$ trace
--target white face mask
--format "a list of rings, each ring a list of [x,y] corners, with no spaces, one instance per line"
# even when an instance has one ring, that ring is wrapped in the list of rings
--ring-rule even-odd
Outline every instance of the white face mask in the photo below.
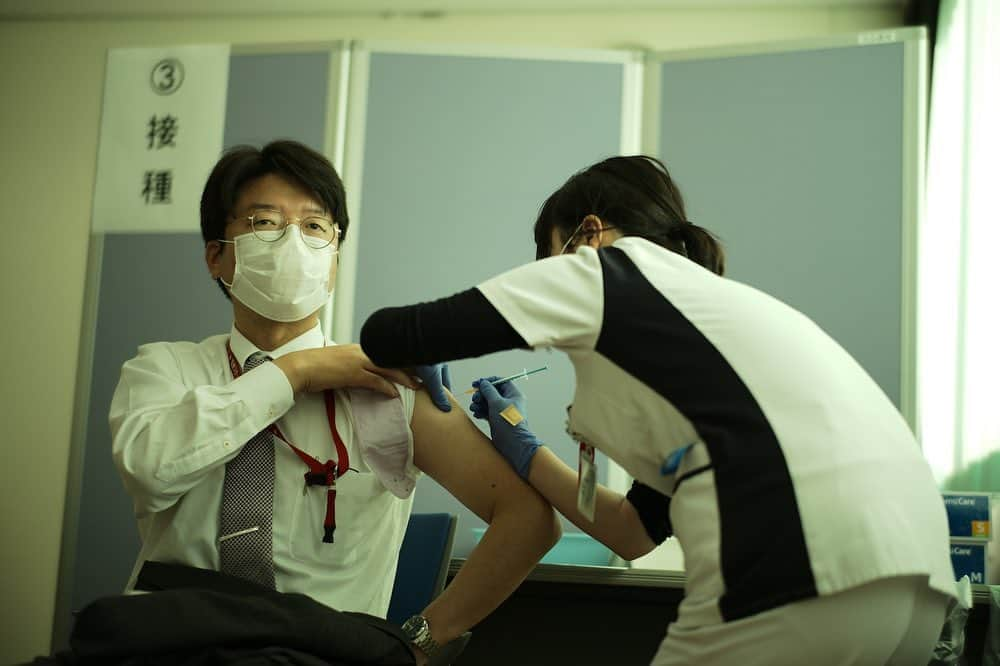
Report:
[[[220,241],[235,244],[235,270],[232,284],[223,282],[231,290],[231,295],[251,310],[270,320],[281,322],[298,321],[314,313],[326,303],[333,291],[329,283],[332,261],[338,251],[329,247],[319,250],[308,247],[302,239],[298,225],[289,224],[281,238],[273,242],[262,241],[251,233],[241,234],[232,241]]]

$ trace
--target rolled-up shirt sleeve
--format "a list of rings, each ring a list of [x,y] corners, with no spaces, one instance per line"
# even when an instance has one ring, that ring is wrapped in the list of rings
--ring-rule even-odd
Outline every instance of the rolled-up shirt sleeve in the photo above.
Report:
[[[139,516],[162,510],[172,505],[207,474],[237,455],[247,441],[285,414],[294,403],[294,395],[285,374],[273,363],[265,363],[224,385],[188,386],[169,345],[162,343],[141,346],[138,355],[123,366],[121,377],[113,396],[109,415],[113,459]]]

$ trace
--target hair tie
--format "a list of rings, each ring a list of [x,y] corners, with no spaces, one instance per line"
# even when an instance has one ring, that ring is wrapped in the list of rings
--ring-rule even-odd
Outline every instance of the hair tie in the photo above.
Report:
[[[686,234],[687,236],[685,227],[691,223],[688,222],[677,222],[670,227],[667,232],[667,237],[672,240],[684,241]]]

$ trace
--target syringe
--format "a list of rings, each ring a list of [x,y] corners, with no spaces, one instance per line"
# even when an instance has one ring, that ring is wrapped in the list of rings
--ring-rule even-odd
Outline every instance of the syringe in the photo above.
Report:
[[[518,373],[490,382],[494,386],[510,381],[528,376],[542,371],[547,370],[547,366],[540,366],[542,367],[530,370],[525,369]],[[477,392],[478,388],[473,388],[466,391],[465,394],[471,394]]]

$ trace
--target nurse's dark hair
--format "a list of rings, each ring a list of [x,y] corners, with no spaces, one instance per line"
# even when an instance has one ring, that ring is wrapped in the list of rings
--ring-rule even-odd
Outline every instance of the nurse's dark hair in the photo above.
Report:
[[[547,199],[541,208],[534,229],[537,259],[546,257],[559,248],[551,248],[553,229],[564,240],[570,237],[587,215],[597,215],[607,226],[617,228],[623,235],[640,237],[686,257],[719,275],[724,273],[725,255],[720,242],[712,233],[688,221],[682,196],[664,164],[653,156],[638,155],[608,158],[576,173]]]
[[[206,245],[211,241],[224,239],[226,226],[230,222],[237,200],[246,185],[266,175],[275,174],[297,184],[313,195],[326,209],[341,231],[341,242],[345,238],[349,223],[344,186],[338,173],[326,157],[304,144],[290,140],[276,140],[260,148],[247,145],[240,145],[227,150],[214,167],[205,184],[200,203],[201,232]],[[220,289],[229,296],[219,280]]]

